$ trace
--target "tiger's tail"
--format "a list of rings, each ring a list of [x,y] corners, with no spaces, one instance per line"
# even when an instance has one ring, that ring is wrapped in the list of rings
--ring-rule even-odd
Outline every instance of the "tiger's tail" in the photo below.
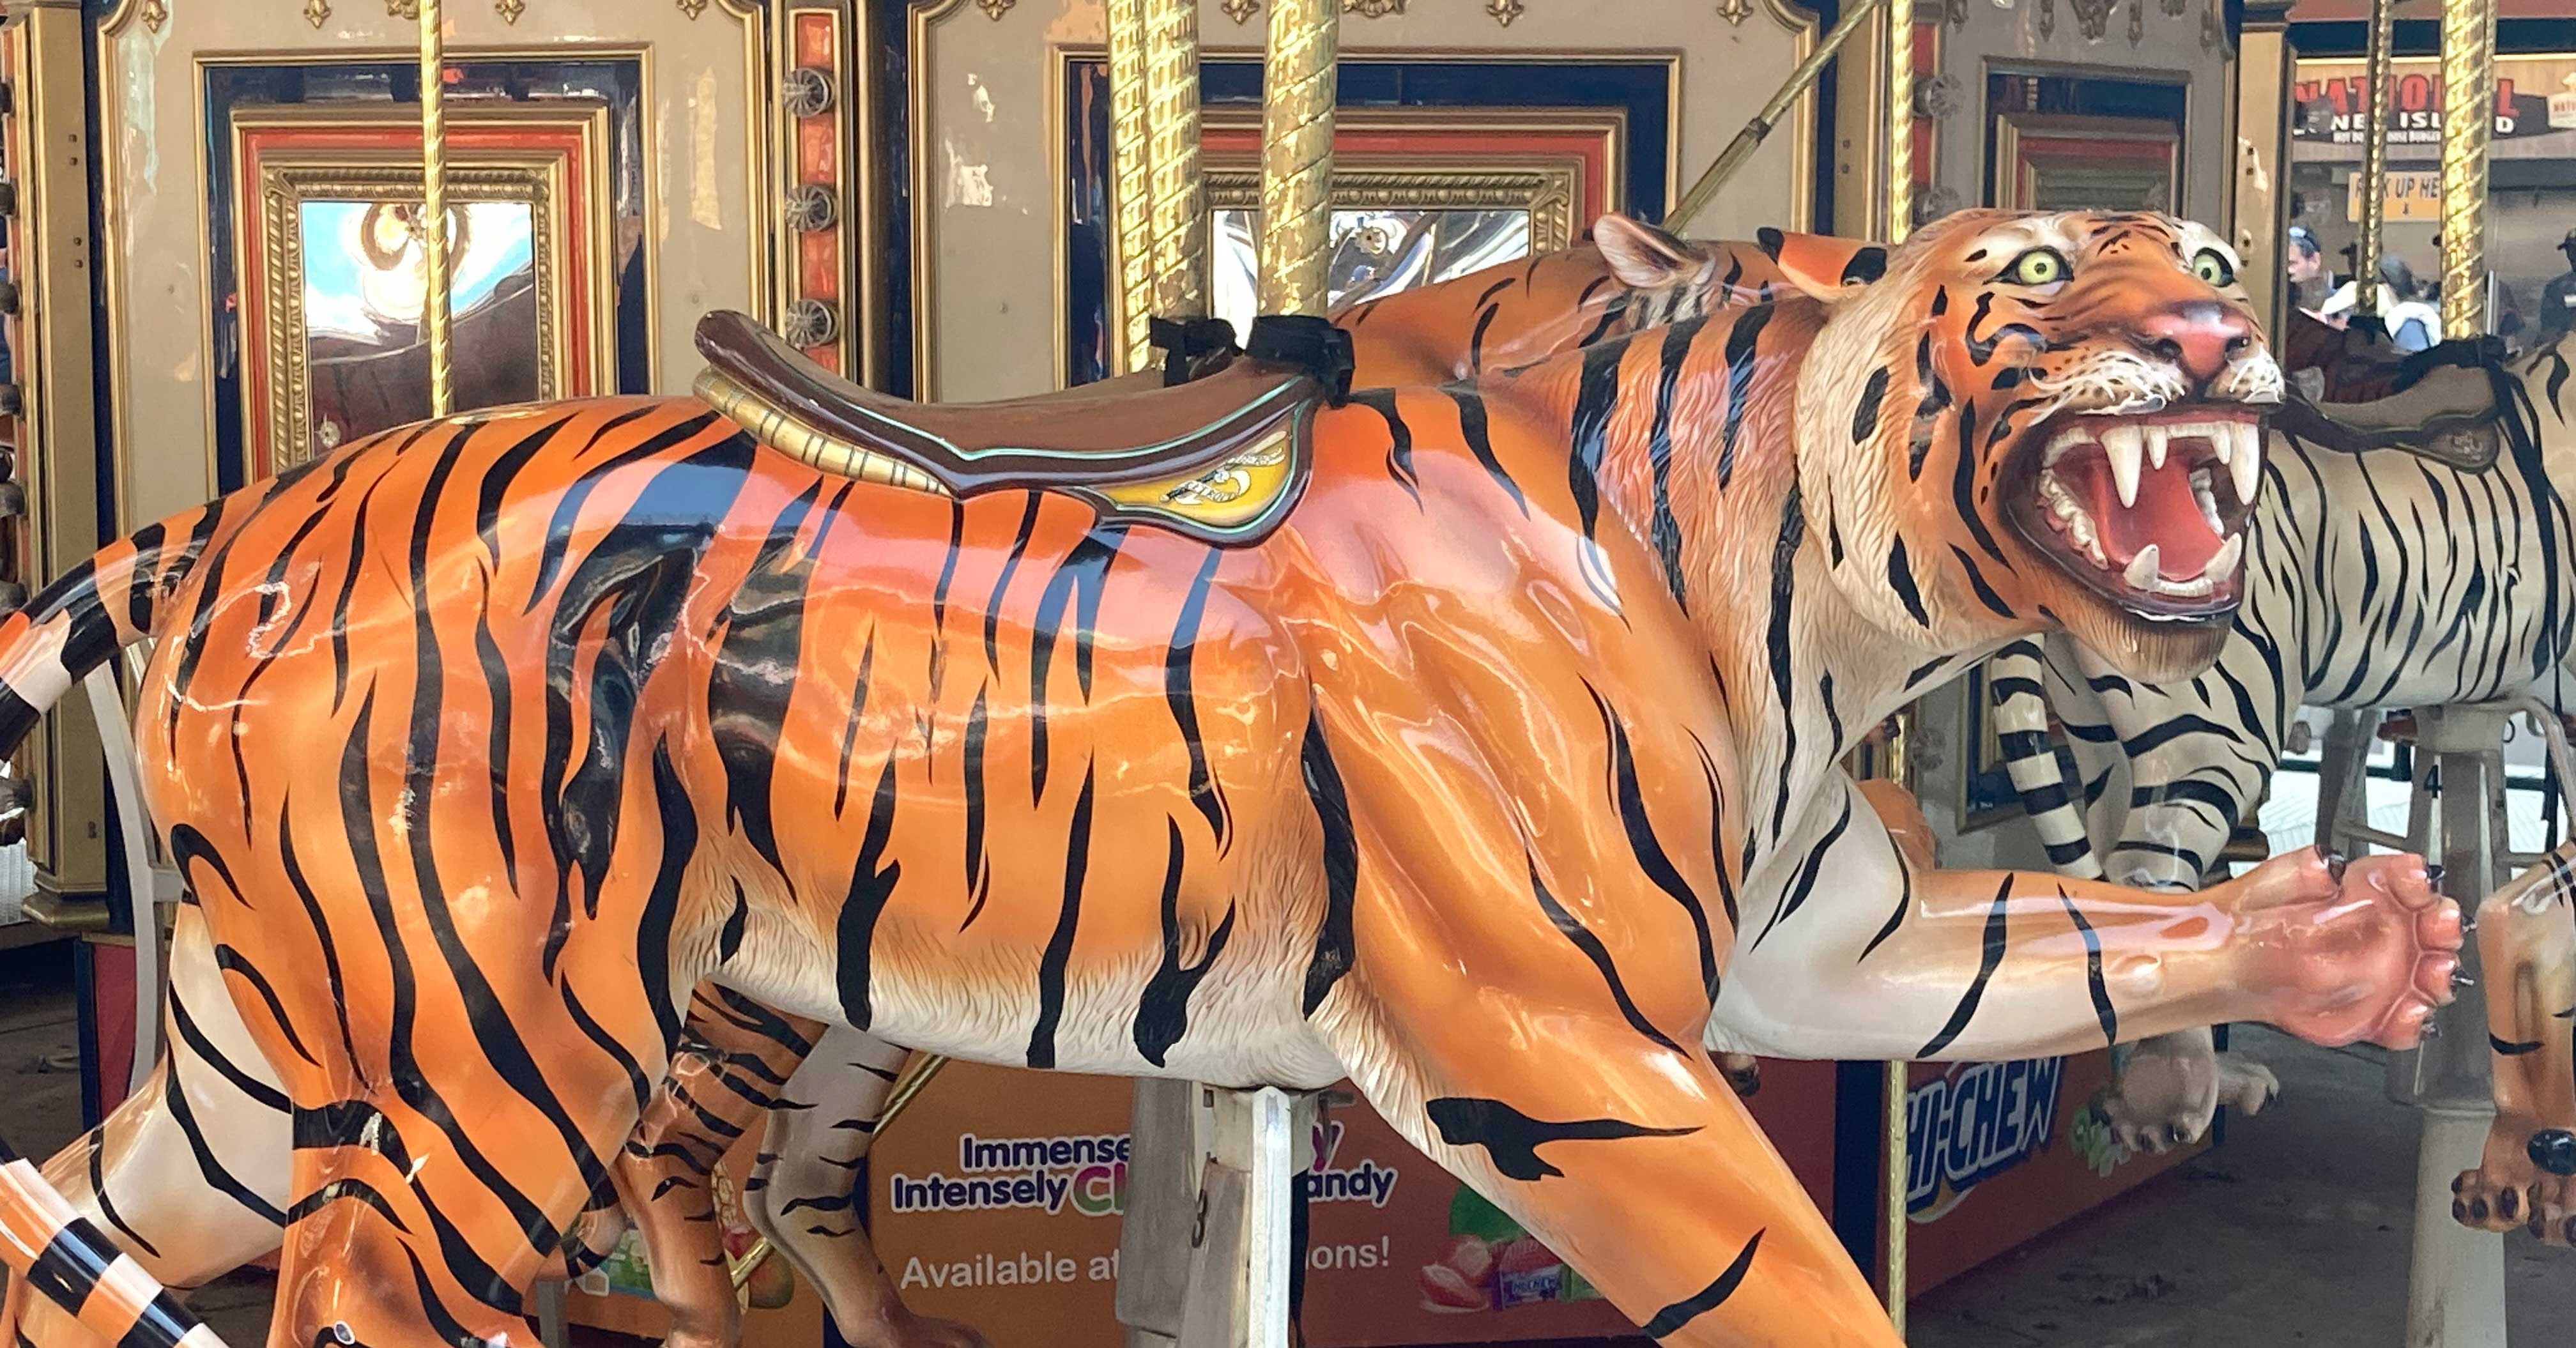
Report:
[[[153,635],[162,602],[273,486],[228,497],[151,525],[80,563],[0,621],[0,752],[13,752],[44,714],[84,678],[127,646]],[[147,1272],[81,1216],[31,1163],[0,1142],[0,1258],[17,1276],[9,1297],[10,1324],[20,1324],[27,1296],[41,1296],[119,1348],[223,1348],[222,1342]],[[23,839],[34,794],[26,776],[0,776],[0,845]]]
[[[276,487],[272,483],[232,495],[150,525],[71,568],[21,607],[0,616],[0,755],[13,753],[43,715],[93,671],[111,661],[121,649],[152,636],[163,600],[186,580],[206,553]],[[0,812],[0,846],[23,839],[33,798],[32,783],[0,762]]]
[[[25,1285],[10,1289],[10,1322],[21,1323],[23,1295],[40,1295],[63,1309],[86,1329],[120,1348],[225,1348],[224,1342],[142,1267],[82,1218],[34,1166],[0,1141],[0,1233],[0,1257]]]
[[[2103,879],[2103,868],[2093,853],[2083,813],[2075,805],[2061,763],[2048,737],[2042,649],[2035,640],[2023,639],[2007,645],[1990,659],[1987,670],[2000,746],[2009,775],[2043,843],[2052,866],[2060,873],[2078,879]]]

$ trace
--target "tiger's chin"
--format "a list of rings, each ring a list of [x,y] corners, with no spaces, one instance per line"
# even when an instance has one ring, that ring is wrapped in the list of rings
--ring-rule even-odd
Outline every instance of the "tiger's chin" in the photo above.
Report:
[[[2144,413],[2064,412],[2027,431],[2015,449],[2016,470],[2006,484],[2007,514],[2022,542],[2061,577],[2059,600],[2047,605],[2072,635],[2129,677],[2157,681],[2192,676],[2209,666],[2223,644],[2242,594],[2245,529],[2261,479],[2264,436],[2259,410],[2243,404],[2192,403]]]

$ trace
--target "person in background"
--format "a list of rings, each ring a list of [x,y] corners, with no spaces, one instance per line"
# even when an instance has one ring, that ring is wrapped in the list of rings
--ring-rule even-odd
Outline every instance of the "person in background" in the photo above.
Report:
[[[2576,229],[2571,229],[2562,240],[2559,249],[2568,260],[2569,270],[2548,282],[2542,294],[2538,319],[2540,345],[2553,344],[2576,326]]]
[[[2439,340],[2441,325],[2438,311],[2421,299],[2412,271],[2403,260],[2393,255],[2382,256],[2379,269],[2378,318],[2399,351],[2412,352],[2426,349]],[[2319,315],[2340,326],[2357,306],[2356,286],[2348,283],[2326,300]]]
[[[2284,263],[2291,303],[2298,308],[2314,310],[2326,291],[2324,257],[2315,236],[2305,225],[2291,225],[2287,231]]]

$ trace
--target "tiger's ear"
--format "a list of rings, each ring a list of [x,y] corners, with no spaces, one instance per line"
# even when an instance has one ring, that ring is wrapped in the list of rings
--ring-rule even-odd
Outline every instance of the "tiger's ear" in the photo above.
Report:
[[[1790,284],[1814,298],[1830,301],[1845,297],[1878,280],[1885,270],[1886,250],[1880,245],[1825,235],[1789,232],[1765,227],[1756,233],[1757,244]]]
[[[1708,258],[1691,244],[1667,232],[1623,215],[1605,214],[1594,223],[1592,238],[1622,285],[1641,290],[1658,289],[1696,279],[1707,265]]]

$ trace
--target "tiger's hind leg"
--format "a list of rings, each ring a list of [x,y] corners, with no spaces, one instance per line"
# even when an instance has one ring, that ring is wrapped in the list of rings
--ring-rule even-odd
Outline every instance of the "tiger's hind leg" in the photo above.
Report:
[[[525,1294],[540,1276],[563,1265],[562,1241],[610,1178],[608,1161],[631,1133],[681,1027],[678,995],[698,981],[709,907],[686,882],[706,830],[665,754],[655,752],[620,784],[615,831],[602,850],[599,891],[570,895],[568,924],[545,893],[520,893],[487,828],[461,808],[407,828],[404,801],[449,802],[369,738],[370,703],[360,704],[328,790],[300,793],[286,806],[273,848],[227,840],[226,872],[251,892],[290,890],[305,900],[295,921],[208,896],[210,925],[245,964],[314,972],[271,980],[266,1000],[235,987],[235,1003],[287,1085],[297,1141],[271,1345],[426,1348],[500,1340],[535,1342]]]
[[[2500,1232],[2520,1225],[2550,1244],[2576,1244],[2576,843],[2569,843],[2493,892],[2479,908],[2477,930],[2486,992],[2497,1112],[2479,1168],[2464,1172],[2454,1184],[2454,1215],[2466,1224]]]
[[[731,1348],[740,1342],[742,1307],[736,1296],[713,1193],[715,1167],[746,1131],[784,1105],[780,1093],[811,1052],[820,1024],[778,1014],[725,988],[701,984],[693,997],[686,1030],[660,1087],[612,1168],[619,1193],[643,1237],[656,1295],[672,1316],[667,1342],[675,1348]],[[757,1213],[748,1182],[742,1201]]]
[[[858,1177],[885,1103],[907,1055],[904,1051],[846,1026],[832,1026],[784,1089],[782,1103],[771,1112],[759,1174],[745,1186],[745,1200],[756,1225],[822,1294],[839,1332],[855,1348],[985,1348],[984,1336],[966,1325],[911,1314],[876,1256],[859,1210]]]

